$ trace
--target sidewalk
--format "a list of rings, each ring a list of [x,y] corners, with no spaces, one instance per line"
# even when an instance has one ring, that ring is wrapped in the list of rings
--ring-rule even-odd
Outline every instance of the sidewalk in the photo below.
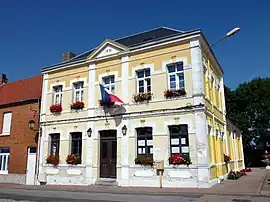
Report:
[[[17,189],[38,190],[65,191],[80,192],[99,193],[122,194],[129,194],[152,195],[161,195],[165,196],[168,195],[195,196],[210,195],[245,196],[257,197],[260,196],[270,196],[270,189],[268,193],[268,191],[261,192],[263,185],[264,180],[266,177],[266,169],[254,168],[251,172],[237,180],[226,180],[219,184],[211,188],[197,189],[199,188],[160,188],[138,187],[122,187],[100,186],[89,186],[59,185],[33,186],[26,185],[6,184],[0,184],[0,189]]]

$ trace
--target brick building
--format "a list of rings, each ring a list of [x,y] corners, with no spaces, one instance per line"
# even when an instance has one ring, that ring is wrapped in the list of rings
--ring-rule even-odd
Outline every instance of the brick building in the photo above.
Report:
[[[0,77],[0,183],[8,183],[33,184],[34,180],[36,164],[36,154],[39,117],[39,109],[42,87],[42,76],[37,76],[30,78],[9,83],[7,80],[6,75],[2,74]]]

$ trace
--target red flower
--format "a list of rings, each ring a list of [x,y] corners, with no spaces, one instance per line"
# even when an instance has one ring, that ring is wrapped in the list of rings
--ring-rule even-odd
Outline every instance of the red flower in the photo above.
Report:
[[[59,156],[53,155],[49,155],[51,156],[48,156],[46,160],[47,164],[51,164],[56,167],[59,163]]]
[[[169,164],[177,165],[184,164],[188,165],[192,163],[191,162],[190,159],[188,155],[180,154],[176,154],[172,156],[169,158]]]
[[[186,95],[186,93],[185,89],[169,89],[164,92],[164,96],[167,98],[179,97],[180,96]]]
[[[81,163],[81,159],[78,155],[74,154],[69,154],[71,155],[68,155],[66,159],[66,163],[69,164],[76,165]]]
[[[73,110],[76,110],[83,109],[85,106],[84,102],[83,102],[78,101],[74,103],[69,107]]]
[[[53,104],[50,108],[51,113],[61,113],[62,111],[62,105],[58,104],[54,105]]]

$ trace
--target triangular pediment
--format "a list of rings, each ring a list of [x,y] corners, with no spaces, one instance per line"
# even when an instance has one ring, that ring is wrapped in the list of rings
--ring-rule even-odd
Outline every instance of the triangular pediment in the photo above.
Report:
[[[123,51],[127,51],[128,49],[127,47],[114,41],[106,39],[101,45],[96,48],[96,50],[91,53],[88,57],[88,59],[101,58],[116,55],[121,52]]]

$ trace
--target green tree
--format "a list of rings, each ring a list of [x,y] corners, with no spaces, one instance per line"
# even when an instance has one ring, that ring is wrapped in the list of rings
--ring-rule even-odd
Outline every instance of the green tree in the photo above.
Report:
[[[225,92],[226,106],[227,116],[236,123],[243,132],[243,142],[244,148],[246,153],[249,153],[253,148],[250,142],[255,142],[256,145],[263,144],[268,141],[270,144],[270,78],[256,78],[251,81],[240,84],[236,89],[237,90],[232,90],[225,86]]]

